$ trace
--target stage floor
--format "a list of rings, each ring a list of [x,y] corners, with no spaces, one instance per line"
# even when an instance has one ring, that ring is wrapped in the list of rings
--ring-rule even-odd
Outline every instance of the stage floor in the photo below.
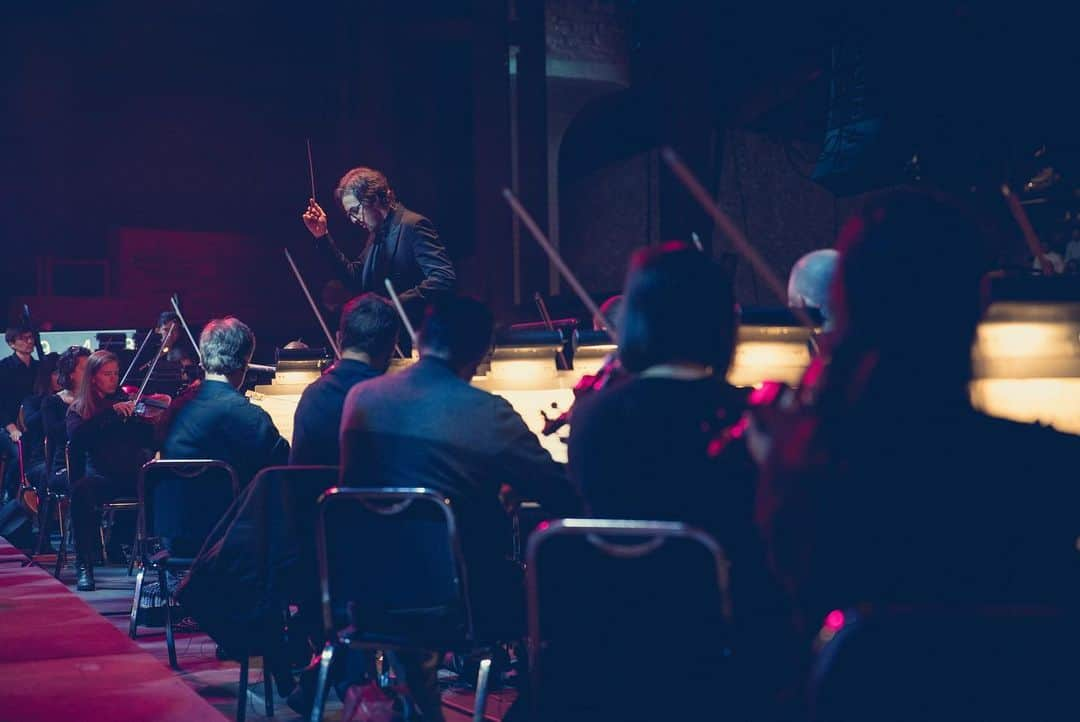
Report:
[[[178,663],[182,669],[174,673],[199,695],[229,719],[235,718],[239,663],[218,660],[215,654],[216,644],[206,635],[176,633]],[[131,601],[134,588],[134,576],[128,576],[126,566],[98,567],[95,571],[97,590],[93,592],[75,592],[74,568],[67,566],[60,580],[95,610],[127,635]],[[251,721],[275,720],[291,722],[302,718],[291,710],[275,692],[275,717],[265,717],[262,659],[253,657],[250,668],[247,719]],[[444,673],[443,684],[444,713],[448,722],[466,722],[471,719],[472,691],[457,688],[451,675]],[[140,627],[136,643],[168,669],[168,659],[163,628]],[[501,689],[490,694],[486,717],[494,722],[499,722],[513,701],[516,692]],[[338,722],[342,716],[342,703],[331,693],[325,717],[328,722]],[[53,557],[41,556],[35,560],[51,573]]]

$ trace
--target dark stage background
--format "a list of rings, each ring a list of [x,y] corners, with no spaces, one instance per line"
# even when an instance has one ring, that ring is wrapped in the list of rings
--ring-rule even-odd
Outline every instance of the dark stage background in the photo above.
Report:
[[[11,316],[19,299],[30,298],[40,319],[59,327],[146,327],[177,290],[195,321],[234,312],[257,329],[264,349],[299,335],[317,341],[317,329],[281,254],[290,247],[317,294],[332,272],[314,253],[299,216],[309,193],[305,139],[312,139],[319,195],[338,238],[356,240],[331,206],[331,190],[344,169],[364,163],[386,171],[404,203],[433,219],[458,265],[463,290],[490,302],[504,321],[530,317],[534,289],[553,296],[556,313],[578,310],[531,240],[515,227],[498,190],[512,184],[598,298],[618,290],[632,248],[698,232],[714,256],[732,251],[662,165],[656,149],[668,142],[681,152],[781,275],[805,251],[830,245],[842,216],[868,192],[906,182],[930,182],[966,195],[999,231],[992,241],[1003,263],[1025,263],[1024,249],[1004,214],[997,187],[1004,179],[1019,185],[1047,166],[1064,179],[1030,209],[1051,244],[1071,223],[1076,142],[1074,27],[1069,18],[950,2],[883,13],[826,3],[798,9],[755,4],[580,0],[222,3],[194,0],[160,3],[104,1],[3,9],[3,88],[0,300]],[[874,120],[873,148],[840,179],[822,165],[844,121]],[[775,303],[740,263],[737,278],[739,300],[747,305]]]

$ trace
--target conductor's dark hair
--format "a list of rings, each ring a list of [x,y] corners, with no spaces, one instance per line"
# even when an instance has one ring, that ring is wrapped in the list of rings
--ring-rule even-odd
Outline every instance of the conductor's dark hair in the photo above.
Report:
[[[345,194],[350,192],[362,203],[370,205],[378,205],[389,208],[394,206],[396,202],[396,197],[385,175],[379,171],[368,167],[358,167],[347,171],[340,180],[335,191],[335,199],[340,203]]]
[[[342,350],[352,350],[366,353],[373,359],[389,357],[397,341],[399,324],[398,316],[391,302],[369,291],[348,301],[343,308],[339,327],[340,341]]]
[[[494,326],[493,315],[486,305],[472,298],[460,296],[446,296],[435,301],[429,306],[419,334],[419,344],[421,352],[445,357],[454,368],[459,369],[482,360],[492,347]]]
[[[632,258],[626,282],[620,321],[616,321],[621,363],[632,372],[639,372],[658,364],[677,362],[699,363],[713,368],[715,374],[724,375],[730,364],[736,336],[737,318],[731,281],[716,262],[683,243],[671,242],[657,247],[640,250]]]

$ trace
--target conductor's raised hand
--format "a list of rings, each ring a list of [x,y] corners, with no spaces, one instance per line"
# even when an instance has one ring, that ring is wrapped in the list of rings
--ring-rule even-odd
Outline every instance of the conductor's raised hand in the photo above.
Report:
[[[308,206],[302,215],[302,219],[309,232],[316,238],[321,237],[327,233],[327,217],[324,211],[313,198],[309,198]]]

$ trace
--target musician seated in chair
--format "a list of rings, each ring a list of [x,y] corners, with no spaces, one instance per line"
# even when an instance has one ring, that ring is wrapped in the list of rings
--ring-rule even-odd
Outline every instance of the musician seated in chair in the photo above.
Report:
[[[173,310],[160,313],[154,332],[161,338],[160,352],[163,357],[158,361],[148,388],[156,389],[175,397],[191,384],[202,378],[202,370],[199,364],[199,356],[185,332],[178,316]],[[144,373],[150,369],[149,361],[140,368]]]
[[[4,338],[14,353],[0,361],[0,459],[6,463],[1,494],[14,495],[19,485],[19,453],[17,443],[23,435],[17,424],[20,402],[32,392],[37,370],[38,361],[32,357],[35,344],[35,335],[30,327],[20,325],[7,328]]]
[[[651,519],[687,523],[707,531],[719,542],[732,565],[732,589],[736,628],[751,639],[745,647],[774,649],[796,642],[783,626],[788,614],[778,585],[767,575],[764,554],[752,522],[756,467],[743,446],[717,458],[711,452],[711,443],[740,420],[747,403],[747,393],[728,384],[726,377],[735,347],[738,324],[732,284],[720,265],[680,242],[639,251],[631,261],[618,328],[620,363],[631,377],[580,399],[575,405],[568,448],[570,476],[578,483],[594,516],[618,519]],[[595,676],[596,689],[616,689],[624,682],[600,669]],[[712,659],[712,667],[695,669],[706,679],[725,677],[725,670]],[[735,652],[746,666],[780,662],[752,657],[741,647]],[[687,650],[678,651],[672,639],[669,650],[679,659]],[[634,611],[612,606],[612,616]],[[765,677],[747,671],[747,677],[754,682]],[[778,690],[762,690],[761,700]],[[673,718],[684,718],[672,704]],[[699,702],[688,695],[678,702]]]
[[[520,585],[520,567],[507,561],[512,541],[511,521],[500,502],[500,487],[509,483],[520,497],[537,500],[551,515],[566,516],[581,513],[580,495],[511,405],[500,397],[471,386],[469,381],[492,345],[493,320],[490,312],[480,301],[452,296],[433,303],[429,308],[419,336],[420,361],[408,369],[354,386],[347,396],[342,421],[341,481],[345,486],[427,486],[452,497],[469,570],[470,592],[480,635],[510,641],[523,634],[523,591]],[[400,655],[408,686],[425,720],[443,720],[435,674],[438,655]],[[399,583],[410,584],[406,574]]]
[[[236,472],[243,487],[264,467],[288,463],[289,446],[266,411],[252,404],[238,389],[242,386],[255,346],[255,336],[248,326],[235,317],[210,320],[200,335],[199,347],[206,376],[196,391],[170,419],[162,449],[162,459],[213,459],[227,462]],[[161,486],[154,500],[158,522],[175,529],[175,524],[165,522],[160,515],[166,513],[179,515],[172,521],[183,520],[185,514],[209,513],[204,509],[192,508],[171,497],[167,487]],[[196,548],[171,551],[185,556],[194,555],[203,540],[189,540]]]
[[[119,364],[116,356],[109,351],[97,351],[89,356],[79,389],[66,415],[66,431],[70,444],[70,461],[69,478],[73,479],[71,495],[71,511],[76,555],[77,589],[81,591],[94,591],[95,585],[93,566],[98,559],[100,519],[97,510],[99,505],[119,497],[135,497],[139,469],[149,459],[154,437],[154,426],[141,419],[132,419],[136,406],[119,388]]]
[[[375,378],[386,371],[398,337],[399,321],[395,310],[389,301],[373,293],[365,293],[349,301],[343,308],[337,338],[342,357],[319,379],[305,389],[294,416],[293,445],[289,463],[295,465],[338,465],[340,460],[339,434],[342,411],[347,393],[356,384]]]
[[[50,450],[51,458],[46,460],[49,474],[48,488],[59,491],[67,491],[70,483],[67,474],[65,457],[67,441],[66,416],[80,386],[91,353],[89,349],[81,346],[71,346],[61,354],[57,363],[57,383],[59,391],[46,397],[42,402],[41,411],[45,436]]]
[[[59,356],[56,352],[46,354],[44,361],[38,364],[38,371],[35,381],[33,392],[23,400],[20,412],[23,433],[21,441],[23,452],[23,470],[31,485],[39,489],[46,480],[45,437],[46,433],[43,412],[45,400],[59,391],[57,367]]]

